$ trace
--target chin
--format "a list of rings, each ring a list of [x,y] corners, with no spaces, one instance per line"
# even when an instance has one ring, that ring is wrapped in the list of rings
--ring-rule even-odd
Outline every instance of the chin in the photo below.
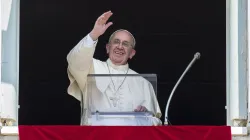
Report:
[[[117,64],[123,64],[124,63],[124,59],[118,58],[113,58],[112,61]]]
[[[123,63],[123,60],[119,60],[115,59],[114,61],[115,63],[119,63],[119,64]]]

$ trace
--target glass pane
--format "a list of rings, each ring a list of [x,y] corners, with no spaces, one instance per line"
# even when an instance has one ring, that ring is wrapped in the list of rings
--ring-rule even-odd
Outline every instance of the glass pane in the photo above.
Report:
[[[82,97],[83,102],[82,103],[82,122],[85,123],[87,122],[90,125],[153,125],[157,125],[161,123],[159,119],[155,117],[155,110],[150,108],[155,105],[154,98],[156,101],[157,87],[157,76],[154,74],[93,74],[88,76],[86,90]],[[135,110],[140,106],[145,106],[147,109],[147,111],[139,112]]]

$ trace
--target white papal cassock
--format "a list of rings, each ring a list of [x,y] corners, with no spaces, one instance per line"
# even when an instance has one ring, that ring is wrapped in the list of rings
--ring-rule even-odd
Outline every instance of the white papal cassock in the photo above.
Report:
[[[161,113],[157,99],[153,88],[150,82],[142,77],[133,76],[127,77],[120,76],[104,77],[88,77],[88,74],[138,74],[130,68],[128,64],[118,66],[113,64],[109,59],[104,62],[93,58],[94,53],[96,45],[98,41],[93,41],[88,34],[71,50],[67,57],[68,65],[68,76],[70,80],[70,84],[68,88],[68,93],[73,96],[77,99],[81,101],[82,99],[82,103],[84,118],[82,124],[87,125],[89,124],[87,113],[88,111],[93,112],[99,111],[102,112],[129,112],[133,111],[140,105],[145,106],[155,117],[153,122],[152,120],[152,125],[158,125],[162,123],[157,119],[161,117]],[[95,81],[92,86],[87,86],[87,81]]]

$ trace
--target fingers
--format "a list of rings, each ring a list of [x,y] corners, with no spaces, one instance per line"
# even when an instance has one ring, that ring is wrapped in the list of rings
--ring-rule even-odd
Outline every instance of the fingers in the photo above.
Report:
[[[110,26],[114,23],[111,22],[107,23],[107,22],[112,14],[114,14],[110,11],[103,13],[96,21],[94,26],[90,34],[93,40],[98,39],[98,37],[104,33],[105,33],[105,32],[109,26]]]
[[[102,25],[105,24],[106,24],[106,23],[110,17],[111,17],[113,13],[111,11],[107,11],[109,12],[106,12],[100,16],[97,20],[97,23]]]
[[[109,12],[105,12],[103,15],[105,23],[106,21],[107,23],[107,20],[111,17],[113,13],[111,11],[107,11]]]
[[[146,112],[147,110],[147,108],[143,106],[139,106],[133,111],[140,112]]]

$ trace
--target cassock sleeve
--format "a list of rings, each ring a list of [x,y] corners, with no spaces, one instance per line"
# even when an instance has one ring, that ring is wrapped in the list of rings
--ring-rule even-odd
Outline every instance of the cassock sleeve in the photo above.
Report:
[[[92,40],[88,34],[87,36],[82,39],[69,53],[67,56],[68,67],[67,70],[68,77],[70,81],[70,84],[68,88],[68,94],[72,95],[74,97],[79,100],[81,100],[81,91],[82,93],[85,89],[86,81],[87,81],[87,77],[90,71],[93,64],[93,57],[95,49],[97,42]]]

